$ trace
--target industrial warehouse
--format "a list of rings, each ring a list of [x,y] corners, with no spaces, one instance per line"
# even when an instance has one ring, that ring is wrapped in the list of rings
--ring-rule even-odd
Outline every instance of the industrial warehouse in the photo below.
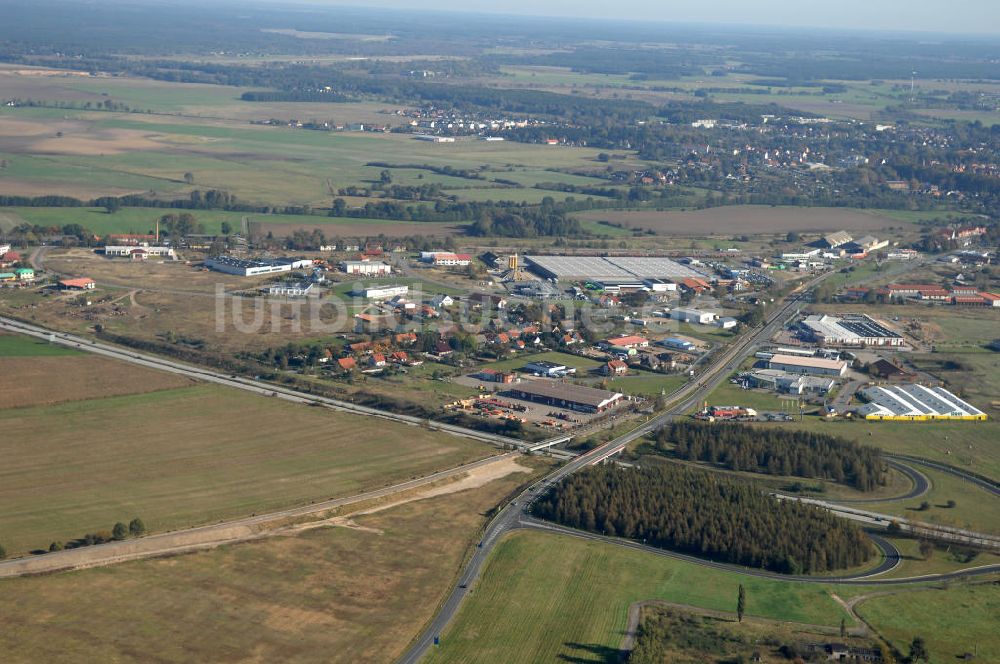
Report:
[[[607,257],[585,256],[550,256],[524,256],[529,269],[544,278],[570,280],[610,281],[614,282],[622,280],[675,280],[687,278],[700,278],[706,275],[666,257]]]
[[[807,316],[801,323],[801,328],[808,339],[822,346],[850,346],[854,347],[875,346],[900,346],[905,343],[902,336],[869,316],[861,314],[847,314],[841,317],[820,314]]]
[[[529,380],[521,383],[511,388],[510,395],[515,398],[544,404],[555,407],[584,412],[595,413],[604,412],[622,400],[625,396],[620,393],[566,383],[559,383],[540,380]]]
[[[817,357],[805,357],[779,354],[775,354],[768,361],[768,369],[781,371],[796,374],[809,374],[819,376],[834,376],[841,377],[846,374],[848,367],[848,362],[844,361]]]
[[[989,419],[986,414],[942,387],[927,387],[917,384],[890,386],[872,386],[857,393],[868,402],[856,409],[858,415],[870,420],[913,421],[946,420],[972,420],[983,421]]]
[[[314,261],[307,259],[284,258],[260,260],[248,260],[227,256],[220,255],[209,258],[204,261],[204,266],[215,271],[241,276],[256,276],[266,274],[289,272],[295,269],[310,267]]]

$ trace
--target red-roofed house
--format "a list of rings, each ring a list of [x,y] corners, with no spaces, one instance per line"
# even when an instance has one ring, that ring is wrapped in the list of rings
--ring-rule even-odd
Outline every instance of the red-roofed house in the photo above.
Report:
[[[711,289],[711,285],[703,279],[697,278],[689,278],[691,277],[682,279],[680,285],[685,289],[699,294]]]
[[[13,251],[7,251],[0,256],[0,267],[8,267],[23,260],[21,256],[18,252]]]
[[[604,375],[613,376],[624,375],[628,373],[628,365],[624,362],[620,360],[611,360],[601,367],[601,371]]]
[[[472,257],[467,254],[441,253],[435,253],[432,259],[432,264],[436,266],[467,266],[471,264]]]
[[[350,371],[356,369],[357,365],[356,361],[352,358],[348,357],[349,358],[341,358],[337,360],[337,362],[341,370],[345,371]]]
[[[375,353],[370,356],[369,361],[369,365],[376,368],[383,367],[386,365],[386,359],[384,355],[380,353]]]
[[[604,340],[600,344],[606,347],[613,347],[615,346],[627,348],[644,348],[649,346],[649,340],[644,337],[633,335],[624,335],[626,336],[612,337]]]
[[[97,284],[91,278],[76,278],[72,279],[59,280],[59,284],[60,288],[68,290],[94,290]]]

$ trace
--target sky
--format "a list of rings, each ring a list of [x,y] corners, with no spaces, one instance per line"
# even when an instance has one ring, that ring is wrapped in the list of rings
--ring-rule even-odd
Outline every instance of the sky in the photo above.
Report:
[[[627,0],[620,2],[605,0],[506,0],[487,2],[472,0],[319,0],[324,3],[374,7],[398,7],[410,9],[433,9],[552,16],[562,16],[686,22],[883,30],[918,31],[1000,35],[1000,0],[836,0],[825,2],[814,0]]]

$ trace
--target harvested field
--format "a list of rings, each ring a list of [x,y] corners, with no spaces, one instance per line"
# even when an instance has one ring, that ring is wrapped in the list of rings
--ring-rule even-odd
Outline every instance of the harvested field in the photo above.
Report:
[[[592,211],[575,215],[581,219],[593,221],[607,221],[624,224],[628,228],[651,229],[661,234],[683,234],[778,233],[782,234],[792,230],[806,232],[845,230],[870,231],[906,225],[902,222],[875,212],[843,208],[816,208],[749,206],[728,206],[692,211]]]
[[[105,130],[103,131],[89,132],[84,135],[74,135],[40,139],[30,144],[28,151],[35,154],[95,156],[120,154],[137,150],[151,150],[164,147],[143,133],[131,130]]]
[[[487,447],[465,439],[381,420],[375,428],[368,418],[297,405],[216,386],[199,386],[140,394],[0,411],[4,463],[0,469],[0,527],[8,553],[20,553],[109,528],[117,521],[140,516],[152,531],[172,530],[354,494],[433,472],[487,456]]]
[[[13,357],[0,359],[0,372],[4,377],[4,388],[0,400],[0,409],[50,405],[62,402],[143,393],[195,385],[193,380],[177,375],[153,371],[132,365],[94,356],[69,356],[65,357]]]
[[[19,607],[0,633],[0,648],[12,663],[59,659],[68,651],[82,661],[123,661],[148,658],[153,651],[158,662],[225,661],[365,662],[394,660],[431,617],[485,519],[483,515],[529,477],[518,471],[475,488],[414,502],[366,516],[356,516],[357,527],[319,528],[294,536],[273,538],[172,558],[142,561],[66,574],[3,580],[0,592],[8,603]],[[520,460],[538,471],[539,459]]]

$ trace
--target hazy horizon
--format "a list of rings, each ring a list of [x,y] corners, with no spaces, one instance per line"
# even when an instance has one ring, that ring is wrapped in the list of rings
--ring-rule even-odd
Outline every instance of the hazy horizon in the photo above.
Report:
[[[290,4],[310,4],[331,6],[432,10],[511,15],[605,19],[641,21],[646,20],[667,23],[694,23],[769,27],[920,32],[957,35],[1000,36],[1000,4],[994,0],[959,0],[949,6],[950,11],[942,12],[940,7],[927,2],[916,3],[906,0],[843,0],[835,7],[801,3],[794,0],[759,0],[755,3],[746,3],[739,0],[717,0],[710,5],[711,11],[706,11],[706,4],[692,0],[675,0],[667,4],[657,0],[632,0],[624,14],[621,9],[596,0],[509,0],[502,4],[481,7],[462,0],[422,0],[415,2],[400,0],[289,0]]]

